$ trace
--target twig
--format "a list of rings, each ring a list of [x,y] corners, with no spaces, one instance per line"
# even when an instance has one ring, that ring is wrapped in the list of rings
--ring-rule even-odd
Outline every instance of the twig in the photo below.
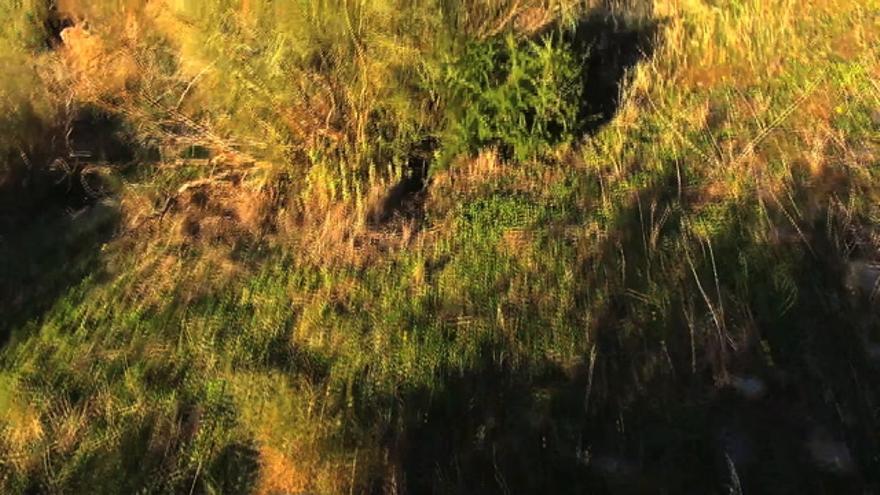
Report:
[[[225,172],[213,177],[194,180],[186,183],[179,187],[175,193],[168,196],[165,200],[162,208],[149,215],[136,225],[122,235],[128,235],[140,229],[149,222],[157,219],[161,221],[176,202],[177,198],[182,194],[191,189],[223,181],[234,175],[230,172]]]
[[[760,133],[754,137],[740,154],[733,162],[734,165],[739,163],[749,155],[754,152],[757,147],[789,117],[807,100],[826,77],[826,73],[823,73],[807,86],[803,94],[789,106],[766,127]]]
[[[217,63],[215,61],[205,67],[197,74],[192,78],[180,96],[176,105],[173,111],[178,111],[184,100],[196,82],[209,70]]]
[[[817,258],[817,256],[806,236],[795,220],[772,190],[769,190],[771,198],[776,202],[783,214],[795,229],[800,239],[801,239],[813,258]]]
[[[719,312],[723,321],[724,316],[723,299],[721,293],[719,276],[718,275],[717,267],[712,246],[711,240],[707,239],[706,242],[709,250],[710,258],[712,264],[714,280],[716,288],[716,295],[718,300]]]
[[[702,284],[698,275],[689,250],[685,243],[684,248],[684,254],[696,283],[699,290],[703,298],[709,309],[717,330],[722,358],[722,364],[726,371],[725,357],[725,341],[723,327],[723,322],[720,316],[716,310]]]
[[[350,486],[349,495],[353,495],[354,493],[356,477],[357,469],[357,462],[359,454],[359,446],[356,448],[352,465],[352,469]]]
[[[20,156],[27,169],[30,170],[33,168],[30,160],[27,155],[23,149],[19,147],[19,150]]]
[[[584,409],[585,413],[588,412],[592,389],[593,381],[594,369],[596,361],[597,355],[597,346],[594,342],[590,354],[590,363],[588,373],[588,378],[586,391],[585,396],[584,405]]]
[[[503,30],[506,25],[515,17],[519,10],[520,0],[515,0],[514,4],[513,4],[508,13],[505,17],[495,28],[491,30],[487,33],[483,35],[482,34],[482,38],[488,38],[496,35]]]
[[[223,181],[228,179],[234,175],[228,171],[213,177],[203,178],[187,182],[179,187],[175,196],[182,194],[188,190],[191,189]]]
[[[688,297],[688,307],[683,309],[684,316],[689,330],[691,353],[691,366],[692,374],[696,376],[696,354],[695,331],[695,325],[693,319],[693,301]]]

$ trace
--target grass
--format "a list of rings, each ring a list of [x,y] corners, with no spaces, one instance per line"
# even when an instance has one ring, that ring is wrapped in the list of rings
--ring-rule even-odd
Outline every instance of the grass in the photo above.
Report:
[[[164,10],[130,5],[121,17],[112,5],[65,3],[61,7],[89,19],[100,57],[137,64],[138,72],[119,72],[121,84],[95,85],[73,46],[49,51],[37,41],[8,43],[10,55],[34,62],[41,70],[16,72],[0,103],[34,111],[3,113],[5,163],[16,166],[23,138],[40,147],[70,100],[75,109],[97,106],[120,117],[155,159],[105,169],[122,183],[110,219],[99,221],[100,206],[74,218],[60,207],[54,229],[24,222],[15,243],[3,242],[5,261],[20,243],[35,269],[3,264],[4,293],[24,293],[14,312],[1,304],[10,337],[0,352],[0,491],[12,493],[157,493],[566,492],[717,492],[739,483],[745,492],[843,493],[877,488],[877,414],[876,311],[846,277],[854,262],[877,262],[878,128],[871,114],[880,107],[878,44],[880,4],[847,0],[674,2],[656,0],[649,12],[632,2],[611,2],[604,25],[580,2],[306,2],[272,8],[261,2],[169,3]],[[439,139],[416,218],[399,214],[376,226],[366,221],[369,208],[410,172],[412,148],[427,136]],[[41,4],[10,4],[3,39],[40,40]],[[612,120],[592,130],[577,105],[608,81],[621,95]],[[582,53],[563,41],[585,24],[592,50]],[[748,378],[760,379],[766,393],[753,399],[736,387]],[[641,35],[651,38],[651,49],[632,56],[623,49]],[[842,446],[851,462],[832,463],[820,453]]]

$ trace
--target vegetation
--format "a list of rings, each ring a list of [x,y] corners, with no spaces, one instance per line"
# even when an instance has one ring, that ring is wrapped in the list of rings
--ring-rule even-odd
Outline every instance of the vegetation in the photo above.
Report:
[[[0,493],[778,493],[865,493],[879,488],[880,321],[876,307],[880,254],[880,3],[876,0],[584,0],[158,1],[0,0],[0,64],[0,114]]]
[[[527,159],[536,152],[549,147],[564,136],[573,134],[577,126],[578,104],[581,100],[581,81],[582,67],[574,47],[545,38],[540,42],[518,42],[512,33],[506,39],[477,42],[465,48],[455,61],[446,65],[442,81],[437,85],[450,94],[443,98],[449,108],[448,123],[450,135],[444,140],[453,155],[465,151],[473,153],[484,147],[495,145],[511,148],[516,159]]]

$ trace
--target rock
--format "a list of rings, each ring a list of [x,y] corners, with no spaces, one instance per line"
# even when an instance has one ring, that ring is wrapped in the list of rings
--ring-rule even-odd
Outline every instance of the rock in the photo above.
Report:
[[[754,400],[762,398],[766,391],[766,385],[762,379],[752,376],[733,376],[730,380],[730,384],[740,395],[749,400]]]
[[[875,127],[880,127],[880,109],[874,109],[871,113],[871,120]]]
[[[845,284],[847,289],[855,294],[867,297],[873,297],[880,286],[880,266],[863,261],[855,261],[848,263]]]
[[[807,450],[813,462],[821,469],[827,472],[838,475],[849,475],[855,473],[855,463],[848,447],[844,442],[837,441],[820,432],[814,432],[807,444]]]

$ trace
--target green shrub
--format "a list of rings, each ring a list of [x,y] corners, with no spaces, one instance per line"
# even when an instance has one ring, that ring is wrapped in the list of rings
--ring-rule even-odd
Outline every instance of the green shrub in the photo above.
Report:
[[[520,160],[530,158],[552,146],[571,139],[577,131],[578,103],[583,90],[582,77],[583,57],[574,53],[569,43],[548,36],[538,41],[519,41],[512,34],[502,38],[471,43],[456,60],[447,63],[443,71],[440,93],[447,103],[445,144],[447,159],[461,152],[474,152],[488,145],[498,145],[504,152]]]

